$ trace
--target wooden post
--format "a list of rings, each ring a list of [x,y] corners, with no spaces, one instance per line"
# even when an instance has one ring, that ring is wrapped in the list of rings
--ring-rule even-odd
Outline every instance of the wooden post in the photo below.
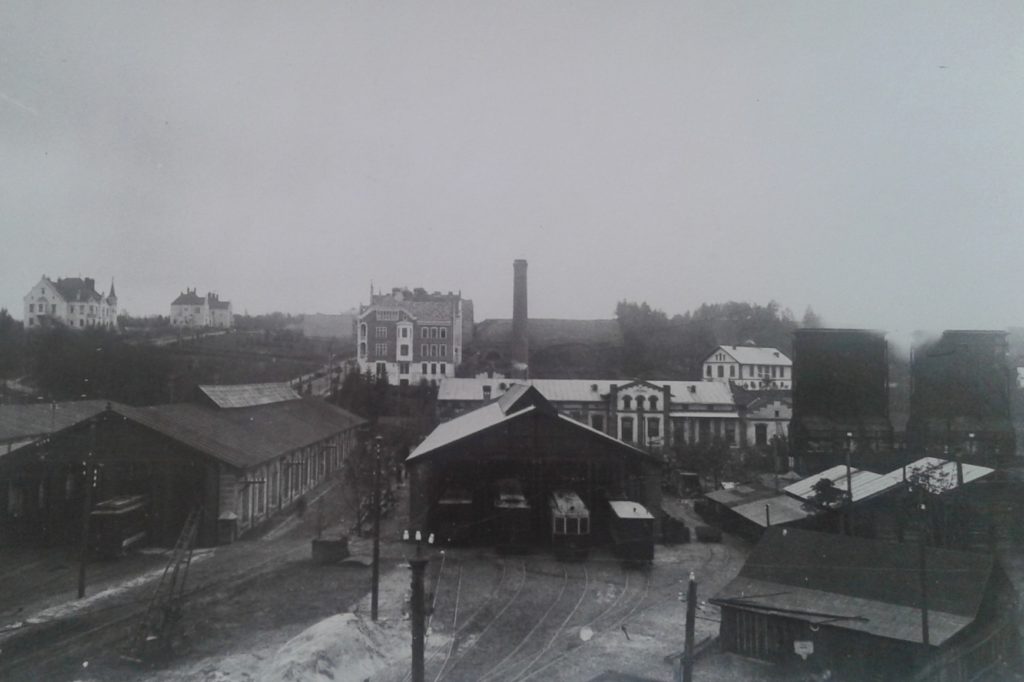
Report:
[[[408,561],[412,571],[411,600],[412,655],[411,667],[412,671],[411,678],[412,682],[424,682],[425,671],[424,666],[425,612],[424,603],[424,582],[425,568],[429,560],[419,556],[419,548],[417,547],[417,557]]]
[[[693,677],[694,649],[695,614],[697,598],[697,585],[694,573],[690,572],[687,601],[687,609],[685,629],[685,646],[682,670],[682,678],[683,682],[692,682]]]
[[[379,574],[380,554],[380,512],[381,502],[380,479],[381,436],[377,435],[375,439],[374,456],[374,470],[373,511],[374,516],[373,529],[373,543],[372,580],[371,605],[371,617],[374,622],[378,619]]]
[[[926,656],[930,643],[928,607],[927,577],[926,554],[927,522],[927,517],[924,517],[924,523],[919,540],[919,577],[921,604],[921,625],[923,648]],[[920,506],[922,512],[924,510],[923,491],[920,494],[921,503]]]
[[[93,481],[95,474],[95,466],[93,459],[96,443],[96,422],[92,420],[89,427],[90,446],[83,468],[84,477],[83,506],[82,535],[81,539],[77,597],[81,599],[85,596],[86,586],[86,569],[88,560]]]

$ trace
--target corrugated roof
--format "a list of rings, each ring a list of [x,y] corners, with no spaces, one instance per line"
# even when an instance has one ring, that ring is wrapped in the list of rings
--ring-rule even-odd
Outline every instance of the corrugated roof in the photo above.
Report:
[[[523,410],[506,415],[497,402],[492,402],[446,422],[441,422],[410,454],[406,460],[411,460],[443,447],[526,413],[535,410],[531,405]]]
[[[287,383],[264,383],[258,384],[223,385],[200,385],[199,389],[220,408],[235,408],[262,405],[300,399],[301,396]]]
[[[888,475],[878,474],[851,467],[852,501],[856,502],[870,498],[887,491],[897,485]],[[796,497],[806,500],[811,499],[814,495],[814,486],[823,479],[831,480],[837,490],[847,491],[847,477],[845,465],[838,465],[803,479],[785,487],[785,492]]]
[[[714,601],[739,608],[782,610],[791,618],[828,620],[830,626],[858,630],[905,641],[920,642],[919,591],[915,588],[919,569],[917,551],[908,551],[905,545],[842,535],[773,527],[767,530],[748,558],[738,576],[715,596]],[[976,616],[994,566],[992,556],[928,547],[926,553],[929,613],[935,613],[936,627],[931,639],[933,644],[940,644],[972,621]],[[917,627],[913,628],[910,614],[916,614]]]
[[[792,365],[792,360],[776,348],[766,347],[740,346],[730,346],[722,345],[705,357],[705,362],[717,352],[725,352],[742,365],[782,365],[787,366]]]
[[[916,480],[924,485],[933,493],[940,493],[953,490],[958,487],[957,468],[956,462],[934,457],[924,457],[906,466],[906,478]],[[961,463],[964,485],[994,473],[994,469],[978,465]],[[904,483],[904,468],[901,467],[885,475],[894,487]]]
[[[629,380],[585,379],[538,379],[526,380],[495,378],[447,378],[441,381],[438,391],[438,401],[471,401],[484,399],[483,386],[491,386],[490,397],[497,397],[517,383],[524,383],[534,386],[551,402],[602,402],[610,392],[612,384],[622,388],[635,383]],[[726,384],[717,382],[689,381],[664,381],[652,380],[647,382],[657,387],[668,386],[674,403],[689,404],[734,405],[732,392]]]
[[[138,408],[121,406],[113,411],[210,456],[241,468],[255,466],[296,449],[318,442],[365,422],[361,417],[316,398],[305,398],[293,401],[226,410],[190,403]]]
[[[87,419],[104,410],[109,401],[103,400],[85,400],[52,403],[16,405],[0,404],[0,442],[19,440],[40,436],[54,431],[58,431],[78,422]],[[119,403],[110,403],[112,407],[120,407]]]
[[[625,519],[652,519],[654,518],[643,505],[637,502],[629,501],[614,500],[608,502],[617,517]]]
[[[744,502],[730,507],[732,511],[762,527],[782,525],[807,518],[816,515],[815,511],[806,509],[800,501],[786,495],[773,495],[773,496]]]

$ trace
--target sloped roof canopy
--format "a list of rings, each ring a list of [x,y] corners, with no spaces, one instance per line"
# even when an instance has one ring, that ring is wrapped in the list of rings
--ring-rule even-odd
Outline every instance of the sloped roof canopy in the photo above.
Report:
[[[917,551],[909,551],[907,546],[868,539],[788,528],[771,528],[766,531],[738,575],[715,596],[712,602],[725,606],[768,613],[909,642],[921,642],[920,613],[920,594],[917,588],[918,562]],[[928,547],[926,557],[931,645],[940,645],[975,620],[995,567],[992,556]]]
[[[530,414],[541,414],[548,415],[592,437],[600,438],[637,454],[652,457],[646,452],[570,418],[560,414],[536,387],[517,383],[498,399],[437,426],[408,457],[407,461],[415,460],[444,449],[458,442],[480,434],[501,424],[518,419]]]
[[[225,408],[249,407],[299,399],[300,395],[287,383],[263,383],[259,384],[215,385],[200,385],[198,389],[218,407]]]
[[[60,430],[93,416],[103,411],[108,404],[119,407],[121,405],[103,400],[85,400],[38,404],[8,404],[0,405],[0,442],[32,437]]]

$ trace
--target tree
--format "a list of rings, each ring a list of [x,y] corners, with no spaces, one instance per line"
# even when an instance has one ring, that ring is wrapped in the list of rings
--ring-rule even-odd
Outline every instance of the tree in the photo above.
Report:
[[[803,328],[821,328],[826,325],[820,316],[816,314],[812,307],[808,305],[804,313],[800,326]]]

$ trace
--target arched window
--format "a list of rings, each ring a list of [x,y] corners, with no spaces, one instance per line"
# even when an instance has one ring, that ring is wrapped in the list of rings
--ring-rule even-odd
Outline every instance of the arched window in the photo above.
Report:
[[[632,409],[632,400],[630,396],[623,396],[623,409],[628,410]]]
[[[657,396],[651,396],[649,399],[649,406],[650,410],[654,411],[658,409],[657,402],[658,404],[658,400]]]
[[[361,338],[365,339],[367,335],[367,326],[364,322],[363,324],[360,324],[360,338]]]
[[[359,347],[359,353],[361,357],[365,357],[366,355],[366,343],[364,342],[360,342]]]
[[[644,408],[644,396],[638,396],[636,400],[637,400],[637,409],[639,410],[643,410]]]

